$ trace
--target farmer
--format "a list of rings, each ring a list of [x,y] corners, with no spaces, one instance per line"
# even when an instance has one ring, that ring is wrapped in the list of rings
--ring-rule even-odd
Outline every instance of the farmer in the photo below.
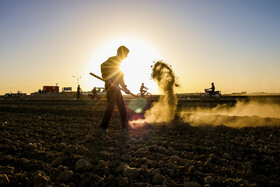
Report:
[[[122,128],[126,130],[130,130],[131,128],[128,123],[126,107],[120,90],[120,86],[124,89],[126,94],[129,94],[130,92],[124,82],[123,75],[119,67],[121,63],[127,56],[129,52],[129,49],[124,46],[120,46],[117,51],[117,55],[109,58],[105,62],[101,64],[101,69],[102,77],[105,81],[105,86],[107,102],[107,107],[104,114],[103,119],[100,126],[100,130],[106,130],[108,126],[113,113],[115,104],[116,104],[119,110],[122,122]]]

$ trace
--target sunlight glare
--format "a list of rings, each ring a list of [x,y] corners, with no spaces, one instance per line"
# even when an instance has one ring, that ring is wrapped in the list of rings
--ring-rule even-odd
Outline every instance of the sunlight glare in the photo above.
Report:
[[[149,88],[148,92],[154,93],[158,93],[158,88],[156,83],[151,79],[151,73],[152,71],[151,66],[155,60],[158,60],[160,56],[156,50],[149,44],[141,40],[138,40],[134,38],[123,38],[109,42],[98,50],[95,54],[90,63],[90,68],[87,67],[87,74],[90,71],[100,76],[101,74],[100,69],[100,65],[110,57],[116,55],[117,50],[119,46],[123,45],[127,47],[130,51],[127,58],[123,61],[120,67],[124,74],[124,79],[127,86],[130,91],[136,94],[138,93],[142,82],[145,86]],[[98,87],[105,84],[104,83],[98,81]],[[94,80],[94,85],[97,81],[98,80]]]

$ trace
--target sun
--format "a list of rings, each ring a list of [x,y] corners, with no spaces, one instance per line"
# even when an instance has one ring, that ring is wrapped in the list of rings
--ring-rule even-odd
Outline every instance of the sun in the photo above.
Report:
[[[101,75],[100,70],[100,64],[106,60],[110,57],[116,55],[117,50],[119,46],[123,45],[127,47],[130,51],[126,59],[122,63],[120,67],[124,74],[124,80],[127,87],[130,91],[136,94],[138,93],[142,82],[150,89],[148,91],[152,93],[157,93],[158,89],[157,85],[151,78],[151,65],[153,65],[153,62],[159,59],[160,55],[159,54],[152,45],[147,42],[143,40],[132,38],[119,38],[121,39],[112,40],[99,49],[98,53],[96,52],[94,57],[91,61],[91,66],[86,70],[90,69],[100,75]],[[100,80],[98,84],[100,85]]]

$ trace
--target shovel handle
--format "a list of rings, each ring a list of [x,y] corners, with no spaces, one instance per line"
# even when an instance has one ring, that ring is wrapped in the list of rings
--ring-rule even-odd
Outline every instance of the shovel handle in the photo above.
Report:
[[[106,81],[102,78],[98,76],[91,72],[90,71],[90,75],[91,75],[96,78],[104,82]],[[113,85],[114,87],[118,87],[123,91],[126,92],[126,90],[122,88],[119,87],[120,86]],[[130,92],[129,94],[135,97],[139,97],[138,96]]]

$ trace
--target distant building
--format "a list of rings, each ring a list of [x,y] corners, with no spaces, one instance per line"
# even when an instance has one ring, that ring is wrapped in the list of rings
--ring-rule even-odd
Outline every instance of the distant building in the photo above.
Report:
[[[5,93],[4,98],[17,97],[24,96],[28,95],[26,93],[22,93],[19,91],[16,93]]]
[[[243,92],[237,92],[231,94],[233,95],[244,95],[248,93],[245,91]]]
[[[63,87],[62,90],[62,92],[72,92],[72,87]]]
[[[43,93],[54,92],[59,92],[59,86],[43,86],[43,90],[42,91]]]

